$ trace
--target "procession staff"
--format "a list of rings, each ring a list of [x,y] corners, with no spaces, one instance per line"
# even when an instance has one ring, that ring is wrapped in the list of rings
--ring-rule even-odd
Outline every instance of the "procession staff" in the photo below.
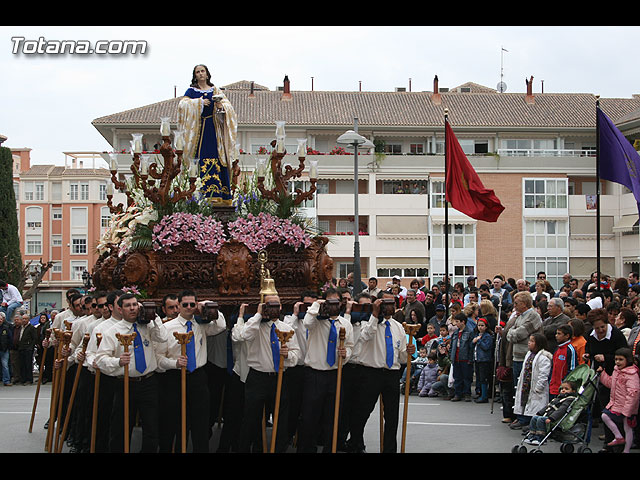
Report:
[[[69,423],[70,418],[73,411],[73,407],[76,394],[80,378],[80,375],[82,372],[81,368],[78,368],[75,375],[69,403],[65,417],[64,425],[63,426],[60,444],[59,444],[57,453],[61,453],[62,448],[62,444],[66,439]],[[90,335],[86,333],[82,343],[82,350],[78,356],[78,360],[83,363],[86,349],[89,339]]]
[[[316,301],[308,309],[303,322],[308,331],[307,352],[305,359],[305,374],[298,447],[297,451],[303,453],[313,453],[317,451],[316,443],[319,433],[323,433],[322,443],[324,452],[329,452],[331,448],[334,412],[337,383],[338,356],[342,357],[344,363],[349,360],[353,346],[353,331],[351,323],[340,315],[341,306],[340,295],[336,289],[328,289],[324,294],[324,298]],[[346,329],[344,348],[338,349],[338,332],[341,327]]]
[[[410,393],[410,381],[407,381],[405,385],[405,390],[403,422],[402,436],[401,449],[401,453],[405,453],[406,430],[408,417],[408,404]],[[413,341],[414,337],[422,325],[416,324],[408,324],[404,322],[402,324],[409,339],[409,345],[413,345]],[[411,361],[409,360],[406,365],[406,378],[411,379]]]
[[[352,437],[363,444],[362,440],[366,423],[380,396],[384,407],[384,429],[382,451],[393,453],[397,452],[397,432],[399,413],[399,397],[400,369],[402,364],[406,364],[409,356],[415,352],[415,344],[407,345],[407,335],[402,325],[392,317],[395,311],[394,299],[386,294],[374,302],[370,320],[363,324],[360,339],[363,343],[360,358],[363,364],[363,383],[359,403],[361,408],[357,414],[358,416]]]
[[[43,370],[45,362],[44,360],[46,357],[48,346],[44,348],[42,355],[42,359],[39,370],[39,375],[38,382],[34,399],[31,418],[28,432],[32,434],[32,429],[34,421],[37,404],[39,395],[40,387],[42,382],[43,376]],[[45,333],[45,339],[48,340],[50,336],[52,331],[51,329],[47,329]]]
[[[293,330],[290,326],[280,320],[280,298],[276,295],[266,295],[263,303],[259,304],[256,314],[251,317],[238,332],[239,340],[246,342],[248,372],[245,384],[244,411],[238,446],[239,451],[246,453],[251,452],[251,445],[260,437],[260,426],[265,405],[272,403],[275,397],[277,384],[277,378],[281,355],[284,359],[283,369],[296,365],[300,351],[295,334],[286,345],[281,348],[275,330],[286,331]],[[276,439],[276,453],[284,452],[287,445],[287,416],[282,414],[287,411],[288,403],[288,392],[285,384],[281,397],[278,429],[280,433]]]
[[[339,420],[340,402],[341,398],[342,364],[343,359],[342,356],[338,356],[337,385],[334,406],[334,418],[332,442],[332,447],[331,452],[336,454],[337,448],[338,430]],[[344,327],[340,327],[338,351],[344,350],[344,343],[346,334]]]
[[[110,328],[122,319],[121,310],[117,303],[118,298],[125,293],[119,289],[109,293],[106,298],[106,304],[103,308],[103,321],[94,327],[86,352],[86,358],[85,362],[90,373],[95,374],[94,387],[94,394],[98,395],[98,404],[95,422],[95,427],[92,427],[92,436],[95,436],[94,452],[99,453],[107,453],[109,449],[110,419],[113,408],[116,382],[116,377],[100,371],[95,362],[95,358],[99,345],[98,339]],[[100,384],[99,389],[95,389],[98,380]]]
[[[61,372],[59,368],[54,368],[52,385],[51,389],[50,416],[47,423],[48,429],[45,444],[45,451],[51,452],[53,433],[55,426],[55,416],[57,409],[59,389],[59,380]],[[53,332],[55,339],[55,347],[54,366],[58,364],[56,363],[61,359],[62,339],[63,332],[59,329],[55,328]]]
[[[134,408],[130,410],[139,412],[142,426],[142,452],[156,453],[158,445],[158,424],[159,418],[157,377],[153,375],[157,367],[154,345],[168,341],[167,331],[158,317],[148,322],[143,316],[139,316],[140,308],[135,296],[127,292],[117,299],[123,318],[105,332],[95,356],[95,365],[103,373],[117,377],[119,385],[115,390],[111,427],[112,431],[110,446],[112,453],[123,452],[124,426],[124,387],[123,380],[125,365],[129,367],[129,386],[131,390],[131,403]],[[125,352],[115,334],[126,335],[137,333],[134,343],[134,353]]]
[[[285,357],[284,349],[286,352],[286,344],[296,332],[290,331],[282,332],[276,329],[276,335],[280,343],[280,358],[278,368],[278,376],[276,389],[276,393],[273,411],[273,423],[270,450],[270,454],[275,452],[280,403],[282,388],[282,380],[284,368],[283,366]]]
[[[226,322],[222,312],[217,311],[217,319],[213,310],[210,314],[205,311],[205,302],[198,302],[196,293],[191,290],[185,290],[178,295],[179,315],[163,324],[169,338],[167,342],[157,345],[156,355],[159,369],[164,372],[161,376],[161,388],[163,419],[163,424],[160,430],[160,453],[171,453],[171,446],[175,440],[175,452],[186,449],[178,435],[180,428],[180,413],[181,371],[185,370],[185,393],[188,410],[187,420],[192,442],[194,453],[209,452],[209,413],[210,397],[207,374],[205,366],[207,362],[207,337],[216,335],[226,330]],[[185,355],[182,354],[182,347],[175,334],[187,334],[193,331],[193,337],[185,346]]]
[[[96,449],[97,424],[98,412],[100,385],[100,370],[95,368],[94,394],[93,399],[92,419],[91,430],[90,453],[95,453]],[[96,336],[97,347],[100,343],[103,336],[99,333],[97,333]]]

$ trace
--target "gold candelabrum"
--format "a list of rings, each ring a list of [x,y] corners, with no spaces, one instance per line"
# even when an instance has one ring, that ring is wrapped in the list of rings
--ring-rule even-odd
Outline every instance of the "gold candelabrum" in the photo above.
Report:
[[[182,190],[177,186],[171,187],[172,181],[182,172],[183,162],[183,149],[173,150],[169,135],[162,135],[163,143],[159,150],[164,160],[164,164],[161,170],[156,162],[149,163],[147,156],[141,156],[141,134],[133,134],[135,139],[132,141],[133,159],[131,166],[135,187],[142,190],[145,197],[155,204],[165,205],[169,203],[175,203],[181,200],[190,198],[196,189],[196,181],[198,174],[198,162],[194,159],[188,171],[189,189]],[[110,167],[111,180],[115,188],[125,193],[127,197],[127,208],[134,204],[134,200],[125,183],[117,178],[117,163],[112,159]],[[108,187],[107,194],[107,203],[112,214],[122,213],[123,209],[122,202],[116,206],[112,205],[113,192]]]
[[[299,166],[295,169],[290,165],[285,165],[283,174],[282,167],[282,161],[286,153],[284,146],[284,122],[276,122],[277,127],[276,132],[276,140],[271,142],[271,146],[274,147],[268,160],[273,175],[274,187],[268,190],[264,184],[266,171],[266,162],[258,160],[257,169],[257,186],[263,197],[278,202],[284,197],[289,196],[288,187],[288,182],[293,178],[300,178],[305,168],[306,150],[306,139],[299,140],[298,154]],[[317,173],[317,161],[310,162],[309,180],[311,184],[309,190],[305,191],[299,188],[295,189],[294,205],[299,206],[303,201],[311,199],[316,191]]]

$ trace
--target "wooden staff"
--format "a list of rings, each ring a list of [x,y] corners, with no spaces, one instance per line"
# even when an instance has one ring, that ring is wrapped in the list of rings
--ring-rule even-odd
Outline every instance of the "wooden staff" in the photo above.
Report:
[[[93,407],[92,416],[92,428],[91,432],[90,453],[95,453],[95,448],[97,425],[98,406],[99,392],[100,375],[100,371],[97,367],[95,372],[94,389]],[[102,339],[102,335],[98,332],[96,335],[97,346],[96,349],[99,347]]]
[[[77,367],[73,385],[68,407],[66,412],[65,419],[62,431],[60,442],[58,446],[57,453],[61,453],[63,443],[66,437],[67,433],[68,426],[71,415],[73,405],[82,369],[82,365],[77,363]],[[82,353],[84,356],[90,338],[90,334],[86,333],[84,336],[82,344]]]
[[[341,388],[342,368],[343,357],[338,354],[337,377],[337,383],[335,399],[334,414],[334,419],[332,443],[332,453],[336,453],[337,449],[338,424]],[[345,327],[341,327],[339,331],[339,349],[343,349],[346,333]]]
[[[127,363],[124,367],[124,453],[129,453],[129,367]],[[130,334],[124,334],[116,333],[116,337],[124,348],[125,353],[129,353],[129,347],[133,342],[137,334],[133,332]]]
[[[62,418],[62,409],[64,401],[64,392],[68,362],[68,354],[63,355],[63,362],[61,367],[61,376],[59,388],[56,422],[55,443],[55,452],[58,448],[57,446],[60,438]],[[63,352],[68,349],[72,336],[72,332],[67,330],[63,333],[62,344],[63,342],[62,351]]]
[[[401,453],[405,452],[406,431],[407,427],[408,404],[409,400],[411,383],[411,358],[409,354],[407,357],[405,389],[403,424],[401,448]],[[409,339],[409,345],[413,345],[414,336],[420,328],[420,324],[408,324],[403,321],[403,326]]]
[[[270,449],[270,453],[275,453],[277,429],[279,414],[279,409],[281,393],[283,372],[284,370],[283,365],[285,360],[283,354],[280,352],[280,357],[277,381],[276,395],[274,405],[273,420],[271,444]],[[294,331],[280,331],[276,328],[275,332],[280,342],[280,350],[290,340],[294,333]]]
[[[55,414],[57,410],[58,388],[60,373],[60,368],[54,368],[51,389],[50,412],[47,434],[45,444],[45,451],[50,452],[51,450],[51,440],[53,436],[53,432],[55,427]],[[60,359],[62,344],[62,336],[63,332],[59,329],[54,329],[53,333],[56,340],[56,344],[54,354],[54,367]]]
[[[379,441],[380,447],[380,453],[383,453],[384,428],[384,407],[382,397],[380,393],[379,400],[380,405],[379,409],[379,413],[380,433],[380,437]]]
[[[181,447],[182,453],[186,453],[186,446],[187,442],[186,435],[186,367],[182,366],[181,369],[181,433],[182,445]],[[193,337],[193,331],[190,331],[186,333],[173,332],[173,334],[181,347],[181,355],[186,357],[186,345]]]
[[[43,373],[46,356],[48,350],[48,346],[43,349],[39,371],[39,375],[38,382],[35,394],[31,417],[28,432],[32,434],[32,429],[34,421],[38,399],[43,376]],[[51,333],[51,329],[46,329],[45,334],[45,340],[48,342]]]

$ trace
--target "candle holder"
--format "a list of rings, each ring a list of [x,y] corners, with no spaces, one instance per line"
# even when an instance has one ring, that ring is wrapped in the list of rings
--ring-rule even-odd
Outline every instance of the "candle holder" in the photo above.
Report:
[[[282,160],[286,154],[285,148],[280,153],[274,148],[270,156],[269,160],[274,181],[274,187],[271,189],[267,189],[264,184],[266,169],[260,159],[258,163],[258,171],[257,186],[264,198],[270,199],[278,203],[285,197],[291,197],[288,192],[288,183],[291,178],[300,178],[305,168],[305,155],[299,156],[299,167],[294,169],[291,165],[285,165],[283,174],[282,169]],[[311,186],[306,192],[299,188],[295,188],[295,197],[293,200],[293,205],[300,205],[303,201],[311,199],[316,190],[317,174],[317,167],[310,172],[310,180]],[[277,141],[275,140],[270,143],[272,147],[276,147]]]

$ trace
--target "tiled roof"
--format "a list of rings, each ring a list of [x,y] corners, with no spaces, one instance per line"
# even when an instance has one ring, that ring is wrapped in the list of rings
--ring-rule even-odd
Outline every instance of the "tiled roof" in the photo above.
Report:
[[[106,177],[111,175],[108,169],[100,168],[95,169],[91,168],[66,168],[62,166],[56,166],[49,164],[35,164],[28,170],[21,173],[21,177],[37,176],[41,177],[42,176],[56,177],[63,176],[96,176],[100,177],[102,176]]]
[[[380,127],[435,128],[442,127],[444,122],[444,108],[448,108],[450,125],[459,127],[532,128],[595,128],[595,95],[582,93],[535,93],[533,105],[525,102],[525,93],[498,93],[494,90],[485,88],[485,92],[475,84],[468,83],[461,86],[472,86],[472,92],[440,92],[441,104],[434,103],[431,98],[432,92],[352,92],[330,91],[292,91],[290,99],[282,99],[281,91],[254,90],[254,96],[250,98],[248,89],[234,88],[225,88],[225,93],[237,112],[239,125],[244,126],[272,125],[276,120],[283,120],[289,125],[328,127],[343,127],[353,125],[353,118],[358,117],[359,125],[365,127]],[[159,124],[160,116],[168,116],[176,122],[179,97],[98,118],[92,122],[93,126],[132,124]],[[640,98],[624,98],[626,99],[600,98],[601,108],[614,122],[640,108]]]

